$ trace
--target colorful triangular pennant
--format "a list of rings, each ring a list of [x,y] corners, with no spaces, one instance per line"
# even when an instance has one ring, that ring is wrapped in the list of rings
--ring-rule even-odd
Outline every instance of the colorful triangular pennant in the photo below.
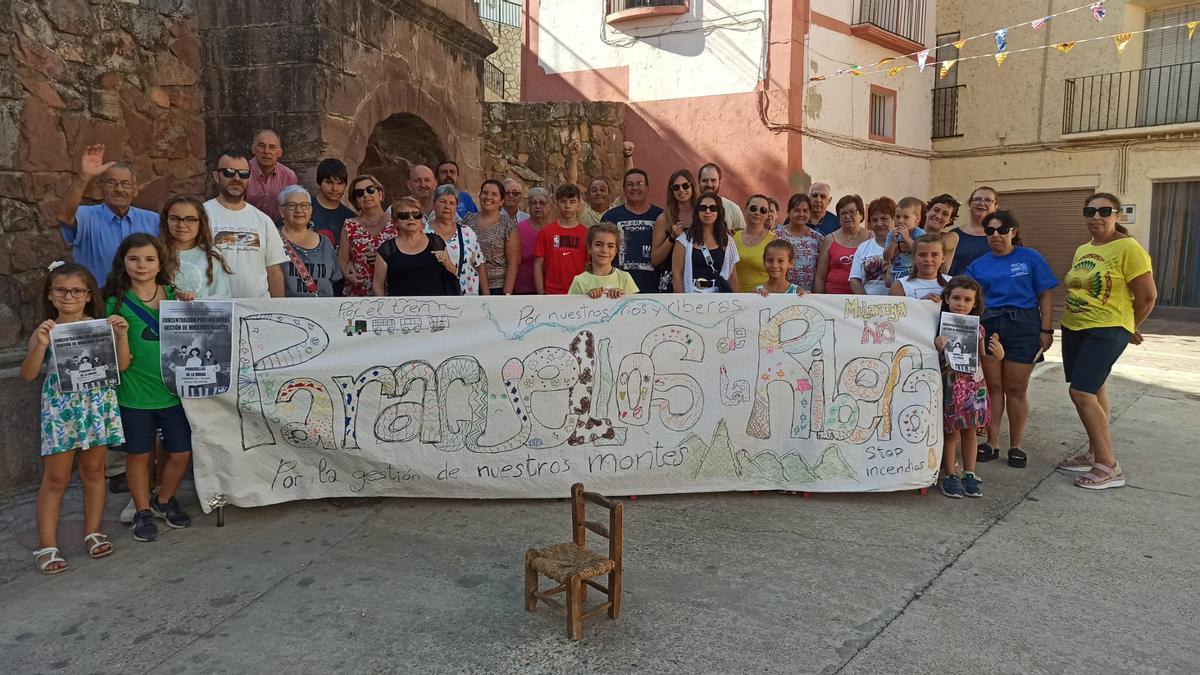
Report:
[[[1033,30],[1038,30],[1051,20],[1052,17],[1047,16],[1042,18],[1034,20],[1030,24]]]
[[[939,79],[944,79],[954,65],[957,61],[957,59],[951,59],[941,63],[939,71]]]
[[[893,78],[907,68],[904,66],[897,66],[889,69],[888,68],[887,75],[889,78]]]
[[[1096,2],[1090,5],[1089,6],[1096,21],[1098,22],[1102,22],[1106,15],[1106,11],[1104,7],[1104,2],[1101,0],[1100,2]]]
[[[886,57],[879,60],[875,65],[875,67],[878,67],[894,61],[896,59],[893,57]]]
[[[853,64],[849,70],[849,74],[852,76],[860,77],[864,75],[861,65]]]
[[[961,39],[952,43],[956,49],[961,50],[965,44],[967,40],[965,39]]]
[[[994,54],[997,66],[1003,65],[1002,64],[1010,54],[1007,52],[1001,52]]]
[[[995,31],[996,50],[998,53],[1007,51],[1007,39],[1008,29],[1007,28]]]
[[[1193,38],[1197,26],[1200,22],[1196,21],[1190,21],[1185,24],[1188,30],[1188,34],[1187,36],[1189,41]]]
[[[930,49],[926,49],[918,52],[917,57],[919,72],[923,72],[925,67],[930,53]]]
[[[1064,54],[1070,51],[1074,47],[1076,43],[1072,41],[1073,42],[1067,42],[1057,43],[1053,45],[1059,51]]]
[[[1123,54],[1124,51],[1127,45],[1132,39],[1132,33],[1126,32],[1115,36],[1116,47],[1119,54]]]

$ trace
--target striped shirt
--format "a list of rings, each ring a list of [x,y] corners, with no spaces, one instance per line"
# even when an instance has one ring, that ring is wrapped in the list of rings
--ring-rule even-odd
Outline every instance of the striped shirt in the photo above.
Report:
[[[281,163],[276,163],[274,171],[268,175],[264,175],[259,167],[257,160],[251,160],[250,165],[251,176],[247,184],[245,200],[267,215],[278,225],[282,223],[278,202],[278,195],[284,188],[298,183],[297,175],[289,168]]]

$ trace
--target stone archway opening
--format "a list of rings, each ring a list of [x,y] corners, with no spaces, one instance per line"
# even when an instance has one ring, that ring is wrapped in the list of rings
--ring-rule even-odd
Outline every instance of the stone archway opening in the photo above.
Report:
[[[418,164],[425,164],[433,168],[447,156],[437,135],[424,119],[409,113],[395,113],[378,123],[368,139],[363,159],[359,166],[359,173],[372,174],[380,180],[388,196],[393,197],[408,194],[407,181],[411,167]]]

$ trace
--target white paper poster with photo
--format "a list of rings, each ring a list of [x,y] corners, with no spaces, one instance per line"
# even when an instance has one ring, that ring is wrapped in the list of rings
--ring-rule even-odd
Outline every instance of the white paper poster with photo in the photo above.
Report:
[[[979,330],[980,320],[978,316],[942,312],[939,333],[947,339],[944,351],[945,357],[952,370],[968,373],[975,373],[979,364]]]
[[[113,330],[107,320],[98,319],[56,325],[51,332],[51,347],[53,364],[58,375],[60,392],[65,393],[78,392],[100,386],[117,386],[120,381]]]
[[[169,389],[181,398],[200,398],[220,395],[229,390],[232,370],[233,317],[234,305],[232,301],[164,301],[160,308],[160,324],[161,370],[164,382]]]

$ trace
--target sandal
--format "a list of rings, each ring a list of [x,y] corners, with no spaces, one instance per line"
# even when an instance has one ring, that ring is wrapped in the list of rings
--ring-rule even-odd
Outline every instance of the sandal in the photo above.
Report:
[[[1090,471],[1095,461],[1094,455],[1089,452],[1062,460],[1056,466],[1056,468],[1064,471],[1081,473]]]
[[[1012,467],[1017,468],[1023,468],[1027,466],[1028,457],[1026,452],[1019,448],[1013,447],[1008,449],[1007,454],[1007,464]]]
[[[94,532],[84,537],[85,546],[87,547],[89,556],[94,559],[102,558],[112,554],[114,549],[106,534],[98,532]]]
[[[985,441],[977,445],[977,462],[987,462],[998,458],[999,450],[993,447]]]
[[[1126,482],[1125,476],[1118,465],[1108,467],[1100,463],[1095,463],[1088,471],[1075,479],[1074,484],[1078,487],[1094,490],[1099,490],[1124,486]]]
[[[57,574],[67,571],[69,567],[66,560],[59,555],[59,549],[56,547],[48,547],[34,551],[35,565],[42,574],[50,575]],[[62,563],[62,566],[52,569],[49,567],[56,562]],[[47,557],[43,560],[39,560],[39,558]]]

